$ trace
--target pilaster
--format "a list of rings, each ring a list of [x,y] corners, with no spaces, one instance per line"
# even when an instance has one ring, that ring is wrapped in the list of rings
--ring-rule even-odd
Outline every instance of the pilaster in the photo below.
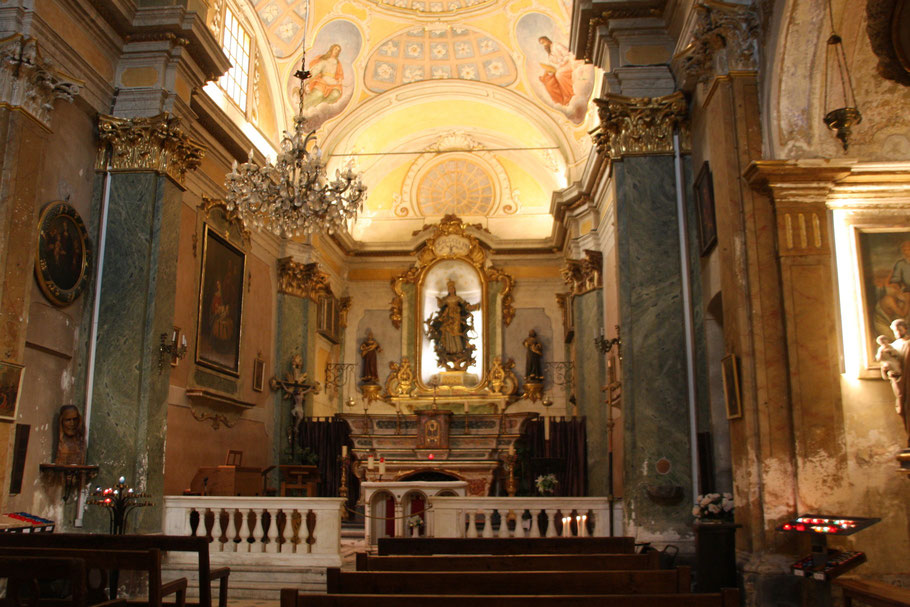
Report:
[[[169,334],[173,325],[180,212],[183,190],[178,180],[197,167],[205,150],[186,136],[175,117],[163,115],[148,119],[121,120],[106,116],[99,117],[99,138],[98,171],[111,170],[105,248],[118,254],[107,255],[100,271],[101,289],[90,437],[106,437],[102,440],[89,440],[88,459],[100,465],[99,485],[109,484],[122,474],[150,494],[163,495],[164,447],[166,431],[166,413],[170,374],[159,370],[159,335]],[[138,530],[160,529],[160,503],[142,510],[136,520]],[[86,526],[101,530],[106,524],[104,513],[86,511]],[[96,207],[102,208],[102,176],[99,172],[96,190]]]

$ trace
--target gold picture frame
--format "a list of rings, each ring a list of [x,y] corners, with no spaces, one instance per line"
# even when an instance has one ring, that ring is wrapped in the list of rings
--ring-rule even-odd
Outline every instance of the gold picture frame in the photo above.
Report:
[[[37,241],[35,261],[35,275],[41,291],[52,304],[58,307],[65,307],[71,304],[82,294],[88,283],[92,262],[92,246],[84,223],[76,209],[65,201],[55,201],[50,203],[43,209],[38,222]]]
[[[22,388],[22,380],[24,373],[24,365],[4,361],[0,361],[0,421],[15,422]]]
[[[742,411],[738,360],[735,354],[729,354],[721,359],[725,403],[728,420],[738,419],[742,417]]]
[[[262,352],[260,351],[254,361],[253,366],[252,385],[252,389],[257,392],[263,392],[264,386],[265,362],[262,356]]]

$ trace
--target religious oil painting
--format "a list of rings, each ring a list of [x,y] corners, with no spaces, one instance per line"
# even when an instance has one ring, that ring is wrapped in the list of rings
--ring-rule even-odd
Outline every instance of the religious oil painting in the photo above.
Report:
[[[68,306],[78,298],[86,287],[91,270],[92,247],[84,223],[75,208],[63,201],[57,201],[49,204],[43,211],[39,220],[35,273],[40,288],[49,301],[59,307]]]
[[[0,361],[0,421],[15,421],[17,412],[18,403],[21,391],[24,366],[8,362],[4,362]]]
[[[204,236],[197,330],[196,362],[200,364],[234,376],[239,376],[239,368],[245,258],[245,254],[206,224],[204,230]]]
[[[727,415],[727,419],[737,419],[742,417],[741,398],[738,360],[735,354],[729,354],[722,359],[722,377]]]
[[[335,20],[323,27],[316,36],[313,44],[306,52],[306,66],[310,74],[304,85],[304,115],[307,120],[308,129],[318,129],[328,120],[340,114],[349,103],[353,95],[356,81],[353,63],[360,52],[363,44],[362,35],[354,24],[345,20]],[[291,72],[288,89],[296,111],[299,100],[299,80],[293,76],[296,69]]]
[[[521,17],[516,26],[516,36],[525,58],[525,76],[531,88],[544,104],[561,112],[572,122],[579,124],[583,122],[594,86],[594,67],[577,58],[567,49],[567,36],[558,29],[550,16],[533,12]]]
[[[708,161],[705,161],[694,183],[694,192],[698,222],[698,231],[701,255],[705,256],[712,250],[717,241],[717,233],[713,184],[713,179]]]
[[[881,228],[863,228],[856,231],[864,328],[868,367],[878,366],[874,359],[874,354],[877,349],[876,338],[882,334],[890,341],[894,339],[890,324],[897,319],[910,320],[910,231]]]

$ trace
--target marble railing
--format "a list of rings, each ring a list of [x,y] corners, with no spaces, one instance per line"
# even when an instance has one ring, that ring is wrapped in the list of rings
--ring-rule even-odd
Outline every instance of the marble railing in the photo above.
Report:
[[[546,537],[569,536],[607,536],[609,528],[609,501],[602,497],[530,497],[526,498],[492,497],[430,497],[427,515],[426,535],[434,537]]]
[[[344,498],[231,497],[217,496],[164,496],[164,533],[171,535],[205,536],[210,542],[210,559],[213,564],[263,564],[309,566],[340,566],[341,515]]]

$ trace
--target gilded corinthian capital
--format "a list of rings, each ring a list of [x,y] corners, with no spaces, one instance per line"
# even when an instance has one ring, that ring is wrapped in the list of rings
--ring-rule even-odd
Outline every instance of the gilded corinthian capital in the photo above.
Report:
[[[178,118],[167,113],[148,118],[119,118],[103,115],[98,118],[99,143],[96,169],[130,172],[137,171],[153,171],[159,174],[166,174],[180,184],[184,183],[186,173],[198,167],[205,153],[205,148],[190,138],[183,129]]]
[[[757,71],[759,21],[754,9],[748,6],[708,0],[695,5],[696,20],[688,46],[673,60],[672,66],[678,81],[703,82],[716,75],[725,75],[731,72]]]
[[[34,118],[46,128],[50,127],[51,112],[57,99],[72,101],[79,92],[79,86],[73,78],[57,70],[42,57],[37,40],[17,34],[0,41],[0,107],[21,110]]]
[[[681,151],[688,151],[690,147],[690,134],[687,103],[682,92],[677,92],[667,96],[651,98],[635,98],[609,94],[594,100],[598,108],[600,125],[594,135],[594,141],[598,151],[615,160],[629,155],[659,155],[674,154],[673,135],[675,130],[679,130]]]
[[[326,273],[320,270],[317,263],[299,263],[289,257],[278,259],[278,292],[316,301],[319,295],[332,293],[329,277]]]

